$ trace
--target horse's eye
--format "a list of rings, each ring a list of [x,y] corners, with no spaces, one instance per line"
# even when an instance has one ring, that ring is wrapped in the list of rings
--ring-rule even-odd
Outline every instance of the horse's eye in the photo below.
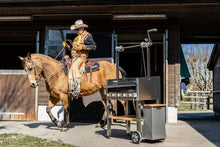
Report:
[[[29,71],[33,70],[31,69],[33,68],[29,68]]]

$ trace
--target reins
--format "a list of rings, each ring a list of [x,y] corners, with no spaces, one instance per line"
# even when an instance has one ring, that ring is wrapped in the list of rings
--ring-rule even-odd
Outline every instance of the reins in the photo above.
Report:
[[[56,60],[57,58],[61,53],[61,51],[62,53],[65,48],[62,48],[62,49],[54,59]],[[65,53],[64,51],[63,56]]]
[[[62,68],[56,72],[53,73],[49,75],[45,78],[44,79],[45,81],[49,78],[54,76],[59,72],[63,70],[63,68]]]
[[[35,79],[38,84],[39,80],[40,82],[42,78],[42,73],[40,79],[37,78],[36,66],[35,65],[31,59],[31,63],[33,64],[34,69]],[[62,68],[59,70],[58,70],[55,72],[51,74],[50,74],[44,78],[44,82],[45,81],[49,78],[54,76],[58,73],[64,69]]]

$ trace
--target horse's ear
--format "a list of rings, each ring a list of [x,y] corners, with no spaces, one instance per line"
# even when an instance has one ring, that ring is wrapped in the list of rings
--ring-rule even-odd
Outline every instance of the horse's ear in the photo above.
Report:
[[[28,51],[27,58],[29,60],[31,60],[31,55]]]
[[[23,61],[25,59],[22,57],[18,56],[21,61]]]

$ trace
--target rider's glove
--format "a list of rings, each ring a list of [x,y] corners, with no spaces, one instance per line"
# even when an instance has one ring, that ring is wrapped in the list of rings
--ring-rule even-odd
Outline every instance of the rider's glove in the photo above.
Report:
[[[63,42],[62,44],[65,49],[68,45],[66,42]]]

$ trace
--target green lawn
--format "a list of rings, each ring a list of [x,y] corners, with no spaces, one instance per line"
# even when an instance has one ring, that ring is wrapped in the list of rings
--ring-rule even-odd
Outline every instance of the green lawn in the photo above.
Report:
[[[178,111],[213,111],[213,105],[210,105],[210,109],[204,108],[205,109],[201,109],[198,107],[195,109],[191,109],[191,108],[190,104],[180,104],[180,106],[178,106]]]
[[[56,142],[57,141],[52,141],[45,139],[43,139],[26,135],[18,134],[13,134],[9,133],[11,134],[0,134],[0,146],[7,147],[5,146],[16,147],[21,147],[19,146],[26,147],[31,147],[29,146],[38,147],[74,147],[74,146],[62,143],[63,142],[59,140]]]

